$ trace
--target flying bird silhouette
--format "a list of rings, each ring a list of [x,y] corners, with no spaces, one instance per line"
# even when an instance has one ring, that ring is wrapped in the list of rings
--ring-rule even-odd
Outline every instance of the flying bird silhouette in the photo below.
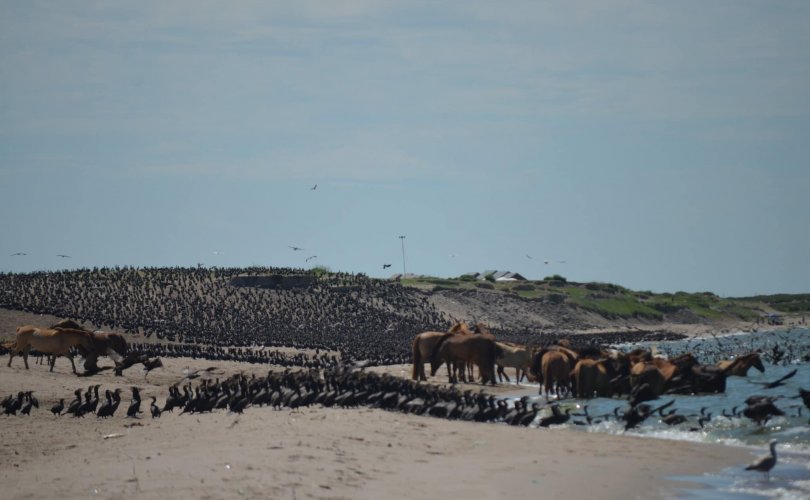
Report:
[[[304,250],[303,248],[295,246],[290,246],[288,247],[295,251],[299,251]]]
[[[527,254],[526,253],[526,257],[529,259],[533,259],[533,257],[531,255]]]
[[[25,256],[28,254],[23,252],[22,252],[19,252],[11,254],[11,256]]]
[[[309,189],[311,190],[316,190],[318,185],[316,183],[314,186]]]
[[[789,379],[796,375],[798,369],[794,369],[788,373],[784,376],[775,381],[771,382],[757,382],[762,386],[767,389],[772,389],[784,385],[784,381]]]
[[[385,269],[392,266],[390,265],[392,264],[383,264],[382,268]]]
[[[317,255],[314,255],[309,257],[306,259],[306,263],[307,262],[311,260],[317,258]]]
[[[59,257],[64,258],[72,258],[68,255],[62,254],[58,254],[55,256]]]

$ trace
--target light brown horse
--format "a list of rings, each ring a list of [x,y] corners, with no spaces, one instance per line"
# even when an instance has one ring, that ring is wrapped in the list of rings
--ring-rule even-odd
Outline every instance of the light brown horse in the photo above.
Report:
[[[83,330],[38,328],[30,325],[26,325],[17,328],[14,343],[8,342],[3,345],[10,350],[10,358],[7,366],[10,366],[14,356],[22,352],[25,366],[29,370],[28,359],[28,353],[32,347],[43,354],[55,356],[50,361],[50,371],[53,371],[56,356],[66,356],[70,359],[74,374],[77,373],[71,349],[80,347],[91,351],[94,346],[91,334]]]
[[[495,372],[494,367],[496,358],[500,355],[501,350],[493,339],[483,335],[459,335],[448,333],[440,338],[430,357],[431,363],[431,376],[434,376],[436,372],[443,363],[447,363],[448,377],[450,383],[455,383],[459,380],[454,373],[453,366],[463,366],[467,363],[472,363],[478,366],[483,385],[490,381],[495,386]]]
[[[723,360],[718,362],[716,366],[725,371],[730,375],[737,376],[746,376],[749,369],[753,367],[759,371],[764,373],[765,368],[761,360],[759,352],[752,352],[736,358],[732,360]]]
[[[430,357],[440,339],[448,333],[472,335],[472,333],[466,323],[462,321],[454,323],[448,330],[448,332],[428,331],[417,334],[412,343],[413,362],[412,377],[413,380],[427,380],[424,367],[425,362],[430,362]]]
[[[526,346],[505,342],[497,342],[497,345],[502,349],[502,354],[496,359],[497,369],[499,380],[504,377],[508,383],[509,379],[504,370],[504,367],[516,368],[516,383],[519,384],[523,376],[528,374],[530,367],[532,355],[530,350]]]

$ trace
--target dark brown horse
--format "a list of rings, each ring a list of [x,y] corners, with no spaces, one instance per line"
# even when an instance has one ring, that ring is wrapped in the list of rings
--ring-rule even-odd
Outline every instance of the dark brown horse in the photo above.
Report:
[[[99,356],[107,355],[111,357],[117,366],[122,362],[128,351],[128,346],[123,334],[112,332],[93,332],[83,327],[77,323],[69,319],[63,320],[51,326],[52,329],[68,329],[81,330],[89,333],[93,339],[93,349],[86,349],[80,346],[78,349],[80,353],[85,359],[84,366],[87,371],[96,373],[99,369],[97,362]]]
[[[495,386],[495,362],[501,351],[493,339],[485,335],[457,335],[449,333],[440,338],[431,355],[431,376],[434,376],[436,372],[443,363],[447,363],[449,383],[456,383],[458,379],[452,370],[456,366],[464,366],[468,363],[472,363],[478,366],[483,384],[490,382]]]

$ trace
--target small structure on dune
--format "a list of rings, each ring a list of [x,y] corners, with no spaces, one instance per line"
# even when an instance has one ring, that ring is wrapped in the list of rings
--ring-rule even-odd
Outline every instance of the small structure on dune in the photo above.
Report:
[[[462,276],[470,276],[476,280],[486,280],[490,279],[497,282],[512,281],[524,281],[528,280],[518,272],[491,270],[487,270],[481,273],[467,273]]]

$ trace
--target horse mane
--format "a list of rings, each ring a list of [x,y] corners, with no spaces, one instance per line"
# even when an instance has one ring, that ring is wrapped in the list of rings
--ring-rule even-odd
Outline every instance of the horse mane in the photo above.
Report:
[[[476,322],[473,329],[473,333],[480,334],[493,335],[491,330],[487,325],[480,321],[479,321],[477,322]]]
[[[448,329],[448,333],[453,333],[470,334],[474,333],[469,329],[469,327],[465,321],[459,321],[454,324]]]
[[[67,318],[66,320],[62,320],[49,327],[51,329],[72,329],[76,330],[89,331],[83,327],[76,322]]]

